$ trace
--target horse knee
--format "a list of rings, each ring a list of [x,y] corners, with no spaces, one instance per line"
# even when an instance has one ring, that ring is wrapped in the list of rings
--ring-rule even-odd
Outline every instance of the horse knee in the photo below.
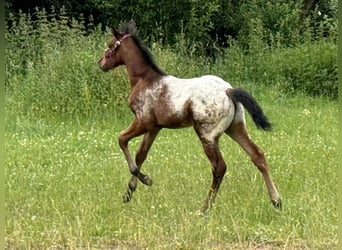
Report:
[[[213,169],[213,176],[218,179],[222,179],[224,176],[226,171],[226,167],[225,165],[221,165],[217,167],[218,168]]]
[[[120,135],[118,137],[118,143],[121,149],[122,149],[128,146],[128,142],[124,136]]]

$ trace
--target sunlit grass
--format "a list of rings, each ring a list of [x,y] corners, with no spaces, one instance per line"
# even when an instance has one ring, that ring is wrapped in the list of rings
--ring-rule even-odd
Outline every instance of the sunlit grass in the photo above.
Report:
[[[228,166],[227,173],[212,211],[207,216],[199,216],[196,211],[202,206],[211,182],[211,170],[198,139],[192,129],[174,130],[163,130],[151,150],[143,170],[153,178],[155,184],[151,187],[139,185],[131,203],[123,204],[121,199],[129,178],[129,171],[117,144],[117,133],[129,124],[129,116],[123,119],[93,120],[84,122],[31,120],[27,117],[8,123],[6,135],[6,242],[8,248],[45,248],[58,247],[67,248],[174,249],[250,249],[259,247],[265,249],[337,249],[336,177],[337,159],[337,106],[335,102],[301,97],[287,98],[274,96],[272,91],[265,92],[260,101],[268,117],[276,124],[270,133],[257,130],[248,116],[248,127],[254,140],[265,150],[272,174],[282,196],[284,205],[282,213],[273,209],[261,176],[248,158],[232,140],[223,135],[220,145]],[[139,143],[138,139],[131,142],[133,153]]]

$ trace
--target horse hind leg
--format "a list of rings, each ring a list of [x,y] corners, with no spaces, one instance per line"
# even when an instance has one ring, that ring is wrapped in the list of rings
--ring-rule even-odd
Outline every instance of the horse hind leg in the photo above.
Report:
[[[135,162],[138,169],[143,180],[147,180],[146,179],[146,175],[141,174],[140,169],[147,156],[148,152],[152,145],[160,130],[160,128],[156,128],[146,133],[145,133],[142,141],[137,151],[135,159]],[[139,179],[136,175],[132,175],[132,176],[128,184],[127,189],[123,197],[123,201],[128,203],[131,199],[133,194],[136,189],[137,185],[137,180]],[[149,182],[147,183],[142,182],[147,185],[152,185],[152,180],[149,176],[148,178]]]
[[[231,125],[225,132],[235,141],[239,144],[250,157],[255,166],[256,166],[263,176],[269,195],[273,204],[276,208],[281,209],[281,199],[270,174],[267,163],[265,159],[263,151],[251,140],[244,123],[242,122],[236,122],[231,124]]]
[[[218,146],[218,137],[214,139],[209,139],[204,136],[197,130],[196,131],[201,141],[204,151],[210,162],[212,167],[212,173],[213,177],[211,187],[208,194],[201,212],[205,212],[207,211],[211,208],[215,201],[216,196],[223,178],[226,171],[226,165],[223,158]]]

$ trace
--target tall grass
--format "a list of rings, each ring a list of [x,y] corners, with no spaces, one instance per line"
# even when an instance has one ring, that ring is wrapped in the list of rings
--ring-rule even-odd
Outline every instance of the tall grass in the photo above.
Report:
[[[90,116],[100,113],[111,113],[126,107],[128,88],[126,71],[122,68],[106,74],[100,72],[96,64],[105,47],[104,43],[109,37],[108,33],[103,33],[100,27],[94,27],[90,24],[92,31],[87,30],[83,21],[77,21],[66,16],[65,9],[48,13],[43,10],[37,10],[33,16],[23,13],[19,14],[19,18],[13,16],[8,19],[6,33],[6,108],[9,114],[27,114],[42,118],[47,117],[61,117]],[[326,96],[333,99],[337,99],[337,81],[336,44],[329,40],[325,40],[292,48],[277,48],[271,49],[253,48],[253,53],[242,50],[239,44],[233,44],[214,63],[207,58],[194,56],[188,48],[188,44],[180,35],[176,48],[163,48],[157,44],[152,45],[152,49],[160,66],[168,73],[181,77],[193,77],[204,74],[216,74],[231,82],[234,86],[252,82],[266,85],[286,94],[300,92],[315,96]]]
[[[61,14],[48,14],[43,11],[37,11],[35,22],[31,26],[31,19],[30,15],[21,14],[18,23],[12,22],[6,33],[7,44],[6,51],[6,94],[8,103],[7,108],[14,109],[11,113],[20,113],[44,117],[84,115],[88,115],[90,110],[98,111],[109,106],[122,103],[124,98],[120,97],[123,92],[118,85],[111,85],[110,74],[100,76],[96,63],[103,50],[105,36],[98,27],[91,35],[85,35],[85,28],[83,24],[66,16],[62,9]]]

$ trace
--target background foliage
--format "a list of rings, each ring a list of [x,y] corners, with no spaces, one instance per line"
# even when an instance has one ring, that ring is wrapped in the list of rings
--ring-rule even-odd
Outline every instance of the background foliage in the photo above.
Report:
[[[11,113],[36,114],[40,116],[89,115],[89,112],[106,112],[115,107],[116,110],[126,106],[127,93],[126,74],[122,69],[114,72],[115,78],[114,85],[110,74],[101,74],[97,68],[96,63],[104,48],[104,42],[109,36],[105,26],[99,20],[117,24],[125,19],[134,18],[137,22],[140,35],[153,51],[161,65],[168,73],[183,77],[194,77],[203,73],[217,74],[238,86],[247,82],[255,82],[278,88],[279,92],[290,94],[299,91],[314,96],[324,96],[337,99],[337,67],[336,56],[337,52],[336,39],[337,34],[336,1],[330,1],[328,5],[316,5],[311,12],[304,13],[303,8],[297,1],[242,1],[238,3],[231,1],[190,1],[180,0],[170,7],[171,1],[157,1],[149,0],[126,4],[116,1],[90,1],[85,3],[83,8],[100,8],[101,15],[97,16],[97,22],[92,16],[84,17],[81,13],[77,16],[62,6],[58,9],[52,6],[48,9],[36,7],[27,13],[21,11],[15,12],[13,8],[16,4],[8,4],[12,9],[7,11],[6,24],[6,85],[7,109],[14,109]],[[71,9],[76,7],[65,3]],[[63,2],[55,2],[59,7]]]
[[[178,34],[184,33],[186,39],[191,41],[192,46],[194,42],[205,46],[211,50],[215,49],[215,44],[220,47],[228,45],[231,39],[237,39],[247,47],[253,40],[253,31],[261,32],[261,40],[273,46],[275,41],[278,45],[287,46],[295,45],[299,42],[307,41],[308,29],[315,38],[323,36],[327,37],[332,35],[331,32],[336,32],[336,27],[337,11],[337,0],[305,0],[301,1],[291,0],[272,1],[266,0],[244,0],[240,1],[230,0],[215,0],[211,1],[197,0],[177,0],[173,1],[163,0],[119,0],[115,1],[109,0],[85,0],[71,1],[59,0],[27,1],[23,2],[18,0],[10,1],[6,0],[6,4],[9,13],[18,13],[19,8],[26,13],[34,14],[36,5],[49,10],[53,8],[59,9],[64,8],[68,10],[68,16],[78,18],[82,15],[91,18],[96,25],[100,23],[104,26],[116,26],[124,20],[134,19],[139,26],[140,35],[148,42],[158,41],[164,44],[174,44]]]

